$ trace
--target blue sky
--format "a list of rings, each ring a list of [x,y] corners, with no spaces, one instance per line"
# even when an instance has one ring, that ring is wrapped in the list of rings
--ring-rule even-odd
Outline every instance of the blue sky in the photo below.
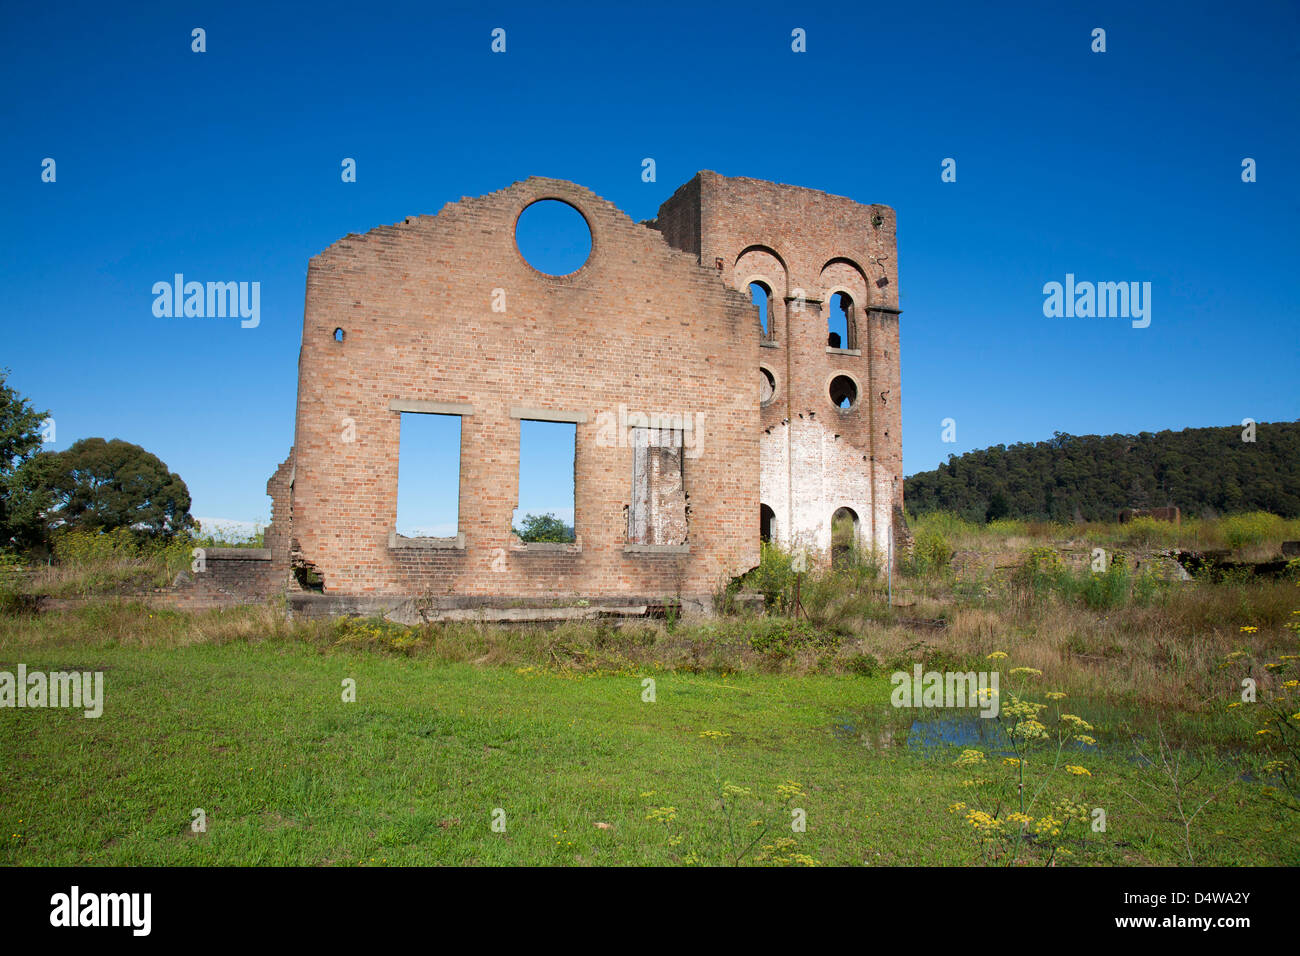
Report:
[[[905,471],[910,474],[971,448],[1071,434],[1124,432],[1300,418],[1296,310],[1299,7],[1286,1],[1240,7],[1197,2],[1168,4],[680,5],[313,4],[306,13],[285,4],[11,5],[0,30],[0,199],[1,361],[15,387],[55,415],[58,449],[83,436],[123,437],[156,453],[189,484],[195,515],[266,520],[265,481],[291,445],[307,259],[337,239],[540,173],[583,183],[641,221],[699,169],[778,180],[896,207],[899,217]],[[179,272],[196,279],[260,281],[261,324],[244,330],[238,320],[155,318],[151,286]],[[1044,317],[1042,285],[1070,273],[1082,280],[1151,282],[1152,324],[1141,330],[1122,319]],[[357,159],[357,183],[340,182],[342,158]],[[191,28],[207,30],[207,53],[191,53]],[[507,30],[507,53],[489,51],[493,27]],[[1241,182],[1242,158],[1256,159],[1258,182]],[[641,182],[642,158],[656,159],[657,183]],[[807,53],[791,52],[793,28],[807,30]],[[1106,53],[1090,52],[1093,28],[1106,29]],[[944,158],[957,160],[957,182],[940,182]],[[941,421],[956,419],[957,442],[941,442]],[[57,182],[41,182],[43,158],[56,159]]]

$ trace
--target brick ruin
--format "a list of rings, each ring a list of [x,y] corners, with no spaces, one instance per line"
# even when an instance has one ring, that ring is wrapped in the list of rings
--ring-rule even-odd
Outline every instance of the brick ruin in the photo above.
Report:
[[[758,564],[761,537],[826,558],[832,550],[832,516],[839,513],[860,547],[883,553],[903,538],[898,289],[895,212],[804,188],[704,171],[679,188],[649,221],[637,223],[601,197],[574,183],[538,177],[336,242],[309,262],[294,446],[266,486],[274,507],[266,545],[270,576],[318,588],[340,608],[391,607],[404,600],[444,608],[568,601],[619,604],[677,599],[706,605],[720,585]],[[407,538],[396,533],[400,428],[404,414],[460,416],[459,527],[447,538]],[[511,532],[519,492],[520,428],[525,419],[574,424],[574,542],[557,544],[524,543]],[[517,250],[514,226],[525,207],[544,199],[561,200],[580,212],[591,232],[591,255],[575,273],[558,277],[535,271]],[[848,331],[843,342],[828,336],[827,314],[837,293]],[[750,299],[755,282],[768,294],[767,316]]]
[[[1118,522],[1122,524],[1130,522],[1136,518],[1144,517],[1153,519],[1181,524],[1181,514],[1180,509],[1174,506],[1169,506],[1158,508],[1128,508],[1120,510],[1118,514]]]

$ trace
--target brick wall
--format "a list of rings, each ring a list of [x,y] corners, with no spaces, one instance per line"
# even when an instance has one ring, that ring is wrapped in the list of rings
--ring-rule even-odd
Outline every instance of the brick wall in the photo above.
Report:
[[[711,270],[581,186],[533,177],[496,193],[448,205],[435,216],[422,216],[341,240],[311,261],[308,275],[293,467],[291,544],[322,574],[327,592],[469,594],[510,596],[703,593],[758,562],[758,413],[753,377],[759,345],[749,333],[753,312],[745,297],[725,287]],[[619,409],[702,417],[700,451],[684,464],[689,523],[686,551],[667,554],[625,550],[635,451],[627,441],[609,440],[609,420]],[[400,414],[392,403],[426,402],[461,409],[459,546],[389,547],[396,516]],[[575,468],[576,546],[556,551],[525,548],[509,533],[519,485],[519,407],[578,417]],[[517,252],[513,226],[525,206],[540,198],[560,198],[581,211],[592,231],[592,256],[577,273],[559,278],[536,273]],[[505,294],[505,312],[491,309],[497,288]]]
[[[698,202],[700,264],[713,267],[722,282],[747,294],[750,281],[761,281],[773,291],[769,307],[771,337],[758,358],[778,384],[772,400],[761,408],[760,489],[762,501],[775,511],[775,537],[785,545],[798,544],[824,552],[831,546],[831,515],[840,507],[850,508],[859,518],[859,543],[885,553],[895,508],[902,507],[901,394],[899,357],[896,217],[890,206],[870,205],[804,188],[703,171],[662,206],[656,223],[692,221],[684,207]],[[829,349],[827,315],[834,293],[846,293],[852,298],[857,349]],[[832,404],[827,387],[837,375],[846,375],[857,384],[858,401],[846,412]],[[675,229],[664,234],[685,249],[690,248]],[[751,320],[751,336],[759,337],[756,320]]]
[[[492,194],[448,204],[439,213],[345,237],[311,260],[308,272],[294,449],[267,485],[275,505],[267,542],[275,572],[298,560],[320,573],[327,593],[362,596],[455,595],[512,598],[702,594],[758,563],[759,499],[773,508],[778,539],[829,549],[831,514],[843,506],[859,515],[861,543],[883,547],[894,509],[902,504],[895,216],[892,210],[802,188],[701,172],[663,204],[656,219],[640,225],[594,193],[573,183],[534,177]],[[459,524],[453,539],[406,540],[395,537],[401,410],[461,413]],[[522,544],[509,530],[518,499],[520,419],[542,416],[575,422],[575,545],[545,548]],[[629,544],[629,507],[634,507],[632,427],[635,413],[680,415],[694,424],[680,477],[686,496],[686,544]],[[524,207],[550,197],[578,208],[592,231],[588,263],[569,277],[549,277],[530,268],[515,246],[514,226]],[[826,310],[835,291],[853,299],[857,348],[827,351]],[[764,340],[746,284],[758,278],[772,288],[771,336]],[[859,397],[851,410],[836,409],[826,390],[836,374],[853,378]],[[771,371],[777,391],[760,409],[760,364]]]
[[[264,532],[264,543],[276,571],[288,574],[292,516],[291,496],[293,477],[293,448],[267,483],[266,490],[272,501],[271,523]]]
[[[286,589],[287,570],[275,567],[270,549],[234,548],[212,548],[204,550],[204,563],[201,572],[192,570],[181,574],[174,586],[154,599],[169,606],[193,610],[262,602]]]

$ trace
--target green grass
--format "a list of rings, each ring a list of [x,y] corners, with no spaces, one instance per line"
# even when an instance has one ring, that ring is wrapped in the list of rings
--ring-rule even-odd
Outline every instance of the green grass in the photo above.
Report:
[[[1025,547],[1035,542],[1045,544],[1068,541],[1112,548],[1260,549],[1260,556],[1279,553],[1282,541],[1300,539],[1300,518],[1285,518],[1264,512],[1251,512],[1210,519],[1185,516],[1177,523],[1142,517],[1126,523],[1112,522],[1061,523],[1012,519],[1001,519],[985,524],[972,523],[950,512],[937,511],[909,517],[909,524],[924,559],[925,542],[941,542],[949,550],[994,550]]]
[[[727,864],[736,860],[720,793],[728,782],[751,792],[728,802],[735,844],[748,843],[752,818],[773,826],[743,863],[781,836],[795,841],[791,850],[824,865],[967,864],[977,859],[969,827],[947,807],[971,799],[970,770],[954,764],[955,748],[925,753],[896,745],[917,713],[890,708],[888,678],[839,674],[689,673],[636,663],[616,672],[473,663],[430,654],[411,656],[300,639],[290,631],[187,643],[176,638],[192,620],[184,615],[118,610],[115,632],[109,612],[91,607],[38,618],[0,618],[0,668],[104,670],[106,707],[98,721],[70,711],[0,709],[0,865],[375,865],[444,864],[499,865]],[[1139,779],[1152,773],[1116,749],[1070,757],[1093,773],[1087,779],[1054,773],[1048,793],[1106,808],[1110,826],[1078,848],[1072,863],[1175,864],[1187,861],[1171,800],[1146,798]],[[1300,863],[1300,830],[1251,783],[1236,781],[1204,811],[1192,833],[1197,862],[1215,865]],[[788,805],[806,810],[807,831],[791,833]],[[803,791],[787,805],[775,788],[791,780]],[[194,807],[207,811],[207,833],[189,829]],[[642,702],[642,677],[655,678],[657,702]],[[343,679],[356,680],[357,703],[341,701]],[[1203,780],[1226,784],[1235,770],[1218,767]],[[505,833],[490,828],[495,808],[505,810]],[[1022,861],[1044,863],[1043,854],[1030,845]],[[992,753],[985,776],[1001,771]],[[1124,794],[1143,793],[1145,808]]]

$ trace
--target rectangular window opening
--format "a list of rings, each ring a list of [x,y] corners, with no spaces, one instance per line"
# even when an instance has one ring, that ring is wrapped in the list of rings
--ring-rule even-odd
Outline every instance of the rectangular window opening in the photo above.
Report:
[[[633,484],[631,504],[628,513],[628,544],[642,546],[683,546],[687,543],[688,525],[684,473],[685,450],[683,446],[683,431],[679,429],[632,427],[630,437],[633,453]]]
[[[460,415],[417,412],[403,412],[400,418],[397,519],[395,531],[401,536],[415,538],[455,538],[459,531],[459,506],[462,422]]]
[[[526,544],[545,543],[572,543],[576,541],[575,517],[576,423],[520,419],[519,497],[512,521],[513,532]]]

